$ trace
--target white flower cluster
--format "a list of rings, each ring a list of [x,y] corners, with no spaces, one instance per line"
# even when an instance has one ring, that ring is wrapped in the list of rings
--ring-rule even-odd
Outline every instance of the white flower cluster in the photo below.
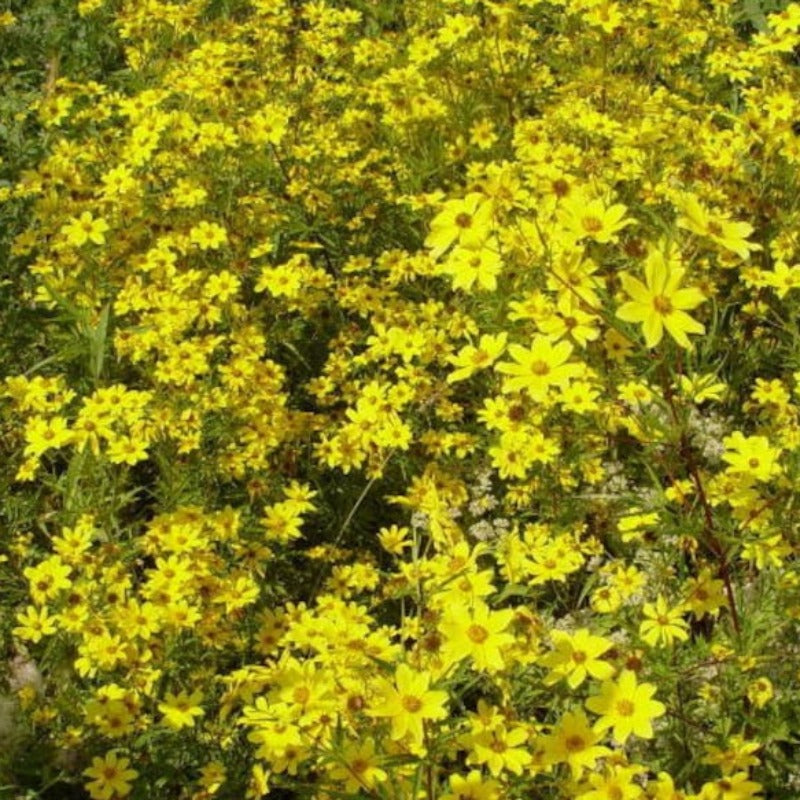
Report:
[[[688,429],[692,443],[700,452],[706,461],[712,463],[718,463],[726,450],[721,440],[730,432],[730,420],[722,416],[713,410],[701,411],[696,408],[691,408],[688,420]]]
[[[604,462],[602,466],[605,473],[605,479],[599,488],[599,493],[607,495],[619,495],[627,493],[629,489],[629,480],[624,474],[624,469],[622,464],[618,462]]]
[[[480,541],[486,541],[499,538],[505,535],[510,529],[510,521],[504,517],[500,517],[489,519],[484,516],[496,508],[499,502],[494,494],[491,480],[492,470],[485,470],[476,475],[476,482],[469,487],[470,501],[467,509],[470,515],[478,520],[468,528],[469,535]]]

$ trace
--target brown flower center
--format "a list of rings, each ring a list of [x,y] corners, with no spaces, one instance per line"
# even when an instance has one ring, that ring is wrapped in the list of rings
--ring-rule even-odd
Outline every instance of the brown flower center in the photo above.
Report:
[[[656,311],[663,315],[669,314],[674,310],[670,299],[661,294],[653,298],[653,305]]]
[[[402,700],[402,705],[405,710],[412,714],[420,711],[423,705],[421,700],[417,697],[413,696],[404,696]]]
[[[489,634],[485,628],[477,624],[473,624],[468,627],[467,634],[468,638],[477,644],[481,644],[488,638]]]

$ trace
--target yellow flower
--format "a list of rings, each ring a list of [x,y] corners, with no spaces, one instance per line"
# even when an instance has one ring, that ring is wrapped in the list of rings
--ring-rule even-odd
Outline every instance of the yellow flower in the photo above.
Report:
[[[343,781],[345,792],[352,794],[359,793],[364,790],[371,793],[376,785],[387,780],[387,773],[377,765],[377,760],[375,756],[375,743],[373,739],[368,739],[362,743],[350,743],[344,747],[341,756],[341,762],[332,766],[329,773],[331,778],[338,781]]]
[[[426,247],[430,248],[430,257],[436,259],[454,244],[458,244],[464,247],[479,247],[488,237],[491,229],[492,215],[492,205],[479,193],[470,193],[462,200],[451,200],[444,203],[442,210],[431,222],[431,229],[425,241]]]
[[[404,663],[397,667],[394,683],[382,678],[379,687],[380,701],[369,712],[372,716],[385,717],[391,719],[391,739],[398,740],[408,735],[416,745],[423,741],[423,721],[444,719],[448,715],[445,707],[448,697],[447,692],[429,689],[431,677],[427,674],[414,671]]]
[[[55,598],[61,591],[71,586],[70,574],[72,570],[68,565],[64,564],[59,556],[51,556],[34,566],[26,567],[23,572],[29,583],[31,596],[37,605],[43,605],[47,600]]]
[[[563,201],[560,212],[560,220],[562,224],[576,239],[590,238],[599,243],[616,242],[618,232],[633,221],[625,216],[627,207],[619,203],[608,206],[600,199],[590,199],[581,193],[576,192]]]
[[[684,641],[688,639],[688,625],[682,618],[684,611],[683,607],[669,608],[664,597],[660,594],[655,603],[644,603],[643,612],[647,619],[641,623],[639,631],[641,639],[651,646],[672,646],[675,640]]]
[[[694,195],[686,194],[676,202],[678,209],[682,212],[677,221],[678,226],[710,239],[724,249],[734,252],[742,259],[747,259],[751,250],[755,251],[763,249],[758,245],[745,240],[753,233],[753,226],[744,222],[733,222],[721,215],[715,215],[709,212],[697,199]]]
[[[702,334],[705,330],[704,326],[685,313],[706,300],[698,288],[678,288],[685,274],[685,269],[678,267],[669,267],[661,250],[653,249],[645,262],[645,273],[646,285],[626,272],[621,275],[623,287],[632,300],[623,304],[617,311],[617,316],[625,321],[642,323],[646,346],[653,347],[661,341],[665,327],[680,346],[687,348],[691,346],[686,333]]]
[[[690,376],[686,375],[681,375],[679,379],[679,388],[682,394],[692,399],[693,403],[702,403],[708,400],[721,400],[728,387],[725,383],[717,380],[715,374],[695,374]]]
[[[25,432],[26,445],[24,451],[26,456],[37,457],[52,448],[59,448],[73,441],[73,435],[67,426],[66,420],[59,416],[52,417],[48,419],[37,415],[30,418],[27,422]]]
[[[198,782],[209,794],[213,794],[217,792],[226,779],[226,771],[224,765],[219,761],[215,760],[210,762],[201,768],[201,776]]]
[[[81,246],[88,241],[99,245],[105,243],[105,232],[109,231],[109,226],[104,219],[100,218],[95,219],[90,211],[84,211],[79,218],[74,218],[61,228],[61,233],[65,235],[68,242],[76,246]]]
[[[760,709],[770,701],[774,696],[774,690],[772,682],[767,677],[760,677],[748,685],[747,690],[747,695],[748,699],[755,707]]]
[[[580,800],[639,800],[642,796],[642,790],[639,784],[632,779],[643,771],[637,766],[630,767],[618,765],[609,765],[602,774],[598,773],[590,774],[588,778],[587,791],[579,795]]]
[[[207,221],[202,221],[191,229],[190,234],[190,241],[195,244],[202,250],[217,249],[228,240],[227,232],[224,227],[216,223],[211,223]]]
[[[554,650],[541,657],[539,663],[551,669],[545,680],[545,685],[551,685],[566,677],[569,688],[576,688],[589,676],[602,680],[610,678],[614,671],[612,666],[599,658],[612,647],[612,641],[603,637],[591,635],[588,629],[583,628],[572,634],[554,629],[551,636],[555,646]]]
[[[500,795],[501,784],[497,781],[492,779],[485,779],[478,770],[472,770],[466,777],[456,774],[451,774],[449,780],[451,791],[441,797],[441,800],[496,800]]]
[[[761,744],[754,741],[747,741],[740,733],[731,736],[727,743],[727,747],[723,749],[712,745],[706,745],[707,755],[702,759],[701,763],[719,766],[723,774],[726,775],[738,770],[745,770],[760,763],[760,759],[753,754],[761,748]]]
[[[577,779],[585,768],[592,769],[598,759],[610,754],[610,749],[598,744],[601,735],[592,730],[584,711],[578,710],[565,713],[548,736],[542,739],[546,763],[551,764],[565,763],[570,767],[573,777]]]
[[[196,717],[204,716],[204,712],[199,704],[202,699],[202,694],[199,690],[190,694],[182,691],[176,695],[167,691],[164,702],[158,704],[158,709],[163,715],[163,723],[176,731],[184,727],[193,727]]]
[[[19,625],[11,631],[17,638],[35,643],[41,640],[43,636],[47,636],[56,632],[55,619],[50,616],[46,607],[37,608],[30,604],[26,609],[17,615],[16,619]]]
[[[494,291],[497,287],[497,277],[502,269],[502,262],[496,241],[489,240],[476,246],[455,248],[441,267],[441,273],[453,276],[453,288],[471,291],[476,283],[481,290]]]
[[[663,715],[666,709],[663,703],[652,699],[656,689],[654,685],[645,683],[637,686],[636,673],[627,669],[622,671],[617,681],[605,681],[601,687],[600,694],[588,698],[586,702],[587,709],[599,715],[600,719],[595,724],[595,730],[602,731],[612,728],[615,741],[622,744],[633,734],[642,738],[652,738],[653,732],[651,721]]]
[[[698,576],[687,581],[687,592],[686,603],[693,613],[696,619],[700,619],[707,613],[716,616],[720,608],[727,605],[723,581],[713,578],[709,569],[704,567]]]
[[[453,383],[470,377],[478,370],[489,366],[500,356],[505,349],[507,338],[507,333],[503,332],[497,335],[485,334],[481,336],[477,347],[470,345],[465,346],[455,355],[449,357],[449,362],[458,368],[447,376],[447,383]]]
[[[504,391],[509,392],[524,390],[534,399],[540,401],[544,399],[550,387],[561,388],[581,372],[581,364],[567,363],[574,347],[569,342],[561,341],[554,345],[546,336],[536,335],[530,348],[526,348],[516,344],[511,344],[508,349],[515,362],[501,362],[494,368],[499,372],[512,376],[504,382]]]
[[[138,776],[138,772],[128,768],[130,763],[129,759],[118,757],[114,751],[107,753],[103,758],[93,757],[92,766],[86,769],[83,774],[92,779],[85,787],[93,800],[109,800],[127,796],[131,790],[130,782]]]
[[[771,447],[767,438],[763,436],[754,436],[746,437],[739,431],[735,431],[730,435],[722,439],[727,451],[721,456],[728,465],[727,471],[734,475],[740,475],[746,478],[761,481],[766,481],[782,472],[778,459],[781,453],[780,449]]]
[[[492,611],[485,603],[477,602],[471,614],[463,605],[450,608],[439,628],[447,638],[445,646],[445,658],[452,663],[471,656],[477,669],[482,670],[495,671],[503,668],[505,662],[500,649],[514,642],[514,636],[505,632],[515,613],[511,610]]]
[[[698,796],[698,800],[750,800],[758,797],[762,787],[759,783],[749,780],[748,772],[741,772],[704,784]]]
[[[526,746],[529,735],[525,727],[517,725],[508,730],[502,722],[490,729],[482,731],[471,738],[471,751],[467,760],[468,764],[477,764],[486,765],[492,775],[498,777],[503,771],[509,771],[516,775],[522,774],[523,769],[531,760],[531,754]]]

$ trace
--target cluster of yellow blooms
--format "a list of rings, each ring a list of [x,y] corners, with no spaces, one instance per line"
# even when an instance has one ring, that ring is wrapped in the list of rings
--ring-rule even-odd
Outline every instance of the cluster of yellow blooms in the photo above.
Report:
[[[14,492],[42,504],[37,520],[14,521],[2,568],[15,580],[13,633],[16,651],[41,662],[45,686],[17,693],[32,730],[58,751],[47,780],[82,783],[92,800],[296,797],[402,800],[739,800],[796,797],[800,789],[800,570],[796,491],[800,468],[800,212],[796,207],[800,153],[800,4],[794,2],[750,31],[731,0],[421,0],[411,3],[320,0],[83,0],[77,7],[89,24],[114,25],[130,69],[108,85],[60,79],[34,109],[47,135],[48,156],[0,198],[30,203],[32,222],[14,243],[14,256],[29,261],[46,341],[73,344],[4,383],[4,434],[13,449]]]

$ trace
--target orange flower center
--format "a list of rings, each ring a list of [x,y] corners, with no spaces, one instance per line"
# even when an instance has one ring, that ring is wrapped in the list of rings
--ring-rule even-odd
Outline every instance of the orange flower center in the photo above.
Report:
[[[404,709],[410,713],[417,713],[422,709],[423,703],[418,697],[412,696],[404,696],[402,700],[402,705]]]
[[[310,698],[310,690],[304,686],[294,688],[293,697],[296,703],[303,705],[307,703]]]
[[[546,361],[541,360],[537,360],[532,362],[530,367],[531,371],[534,375],[543,376],[548,374],[550,370],[549,366]]]
[[[367,761],[361,758],[356,758],[351,762],[350,767],[353,773],[357,774],[361,774],[365,772],[370,764]]]
[[[577,752],[584,749],[586,745],[585,739],[579,735],[575,734],[566,738],[565,743],[565,747],[568,752]]]
[[[582,651],[575,651],[572,655],[572,659],[575,663],[580,664],[586,661],[587,657],[586,653]]]
[[[673,311],[671,300],[663,295],[658,295],[653,298],[653,305],[657,312],[667,315]]]
[[[621,716],[625,717],[629,717],[633,715],[635,710],[634,704],[630,700],[624,699],[617,702],[616,707],[617,713]]]
[[[601,220],[596,217],[588,216],[581,220],[583,228],[589,233],[596,233],[602,230],[603,224]]]
[[[485,628],[477,624],[473,624],[468,627],[467,634],[468,638],[477,644],[481,644],[488,638],[489,634]]]

